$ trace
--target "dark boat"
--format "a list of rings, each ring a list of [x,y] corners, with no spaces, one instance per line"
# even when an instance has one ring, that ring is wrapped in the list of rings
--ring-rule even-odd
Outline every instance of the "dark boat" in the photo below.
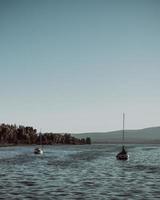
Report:
[[[129,156],[127,153],[126,149],[125,151],[124,140],[124,127],[125,115],[123,112],[123,126],[122,139],[122,148],[121,152],[119,152],[116,156],[117,160],[128,160]]]
[[[116,158],[118,159],[116,160],[127,160],[129,156],[128,155],[126,151],[124,146],[122,146],[122,151],[121,152],[117,154]]]

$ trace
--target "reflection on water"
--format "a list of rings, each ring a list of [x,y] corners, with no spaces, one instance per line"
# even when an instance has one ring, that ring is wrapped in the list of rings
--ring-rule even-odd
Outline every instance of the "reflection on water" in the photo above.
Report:
[[[0,148],[0,199],[43,199],[68,200],[93,199],[97,200],[110,199],[158,199],[160,196],[160,181],[159,177],[160,173],[159,146],[145,145],[132,145],[128,146],[128,151],[130,155],[130,159],[127,161],[117,161],[115,157],[121,146],[113,145],[90,145],[74,146],[61,145],[57,146],[46,146],[44,155],[34,155],[33,153],[34,147],[10,147]]]

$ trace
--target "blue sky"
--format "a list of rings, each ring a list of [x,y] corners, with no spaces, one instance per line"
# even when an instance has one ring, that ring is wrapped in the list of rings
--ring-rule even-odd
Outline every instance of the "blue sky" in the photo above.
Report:
[[[111,1],[107,0],[33,0],[0,0],[0,89],[1,93],[0,104],[0,122],[31,125],[43,131],[66,132],[108,131],[122,129],[122,113],[126,112],[126,128],[130,129],[134,129],[160,125],[160,108],[159,104],[160,100],[160,30],[160,2],[157,0],[124,0],[120,1],[116,0]]]

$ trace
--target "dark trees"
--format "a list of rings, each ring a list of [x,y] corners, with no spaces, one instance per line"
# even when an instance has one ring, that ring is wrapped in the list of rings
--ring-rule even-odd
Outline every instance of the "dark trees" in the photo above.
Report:
[[[91,144],[91,139],[92,138],[88,137],[86,139],[86,144]]]
[[[40,144],[40,136],[41,135],[37,134],[37,130],[32,127],[28,126],[27,127],[20,125],[22,126],[17,127],[16,125],[2,124],[0,126],[0,143],[3,144]],[[46,133],[42,134],[42,144],[46,145],[59,144],[91,144],[91,142],[90,138],[82,139],[78,139],[74,137],[67,133],[63,134],[55,133]]]

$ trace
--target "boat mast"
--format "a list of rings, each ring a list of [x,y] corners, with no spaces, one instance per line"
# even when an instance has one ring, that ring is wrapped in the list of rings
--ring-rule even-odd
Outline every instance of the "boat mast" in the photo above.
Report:
[[[122,145],[124,145],[124,132],[125,120],[125,114],[123,112],[123,128],[122,141]]]

